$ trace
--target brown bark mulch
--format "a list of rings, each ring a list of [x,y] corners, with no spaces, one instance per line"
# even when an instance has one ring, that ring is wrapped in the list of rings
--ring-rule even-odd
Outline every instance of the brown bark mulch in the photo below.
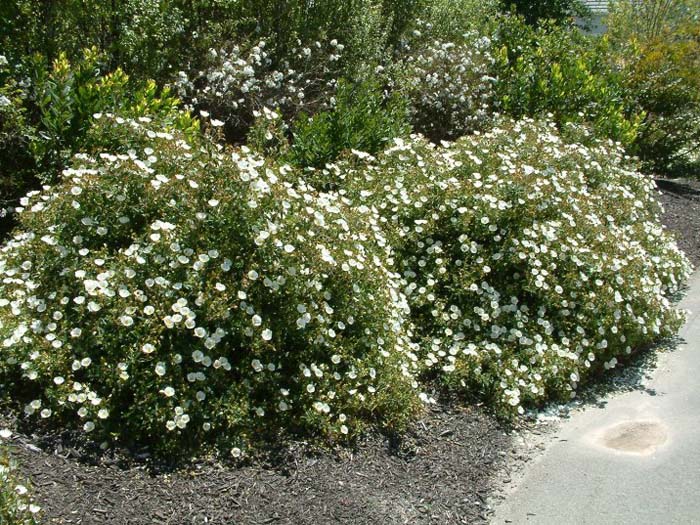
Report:
[[[662,219],[664,225],[675,234],[679,246],[686,254],[696,268],[700,265],[700,181],[692,180],[683,180],[657,179],[657,185],[661,191],[659,199],[665,210]]]
[[[288,447],[285,457],[272,463],[263,462],[240,466],[224,466],[212,462],[191,465],[173,473],[153,473],[147,462],[124,468],[117,459],[105,456],[96,458],[59,441],[38,448],[35,441],[19,434],[13,440],[11,450],[20,465],[20,475],[30,477],[36,499],[43,509],[43,522],[53,524],[261,524],[289,525],[344,524],[468,524],[485,522],[492,475],[502,461],[509,439],[493,420],[476,410],[461,410],[438,406],[428,412],[398,443],[374,434],[356,448],[332,452],[310,453],[303,445]]]

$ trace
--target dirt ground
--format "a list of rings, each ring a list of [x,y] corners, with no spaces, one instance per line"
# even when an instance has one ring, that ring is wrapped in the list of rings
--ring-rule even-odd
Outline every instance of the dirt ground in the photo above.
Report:
[[[700,181],[688,180],[676,180],[658,179],[657,184],[661,190],[660,201],[665,209],[662,219],[663,224],[676,235],[678,245],[686,254],[696,268],[700,265]]]
[[[331,452],[310,451],[303,443],[290,443],[282,457],[263,459],[241,466],[221,465],[212,461],[190,465],[176,472],[165,472],[147,462],[108,455],[96,456],[88,451],[73,448],[64,441],[19,435],[12,440],[12,453],[19,463],[21,475],[30,477],[36,499],[43,508],[44,523],[79,524],[290,524],[468,524],[485,522],[492,475],[503,460],[509,439],[493,420],[475,410],[459,410],[442,406],[428,412],[399,443],[374,435],[354,449]]]
[[[190,464],[172,473],[152,464],[149,459],[112,451],[99,455],[59,436],[14,435],[10,450],[20,466],[20,476],[30,479],[36,499],[43,509],[43,524],[223,524],[252,525],[265,524],[294,525],[353,524],[459,524],[486,523],[488,516],[487,498],[508,478],[503,476],[504,459],[513,452],[513,440],[501,426],[479,408],[461,409],[439,405],[431,409],[399,442],[379,435],[370,435],[354,449],[315,451],[304,443],[291,443],[273,457],[259,458],[242,465],[220,464],[213,460]],[[678,243],[696,266],[700,263],[700,182],[659,180],[664,224],[677,235]]]

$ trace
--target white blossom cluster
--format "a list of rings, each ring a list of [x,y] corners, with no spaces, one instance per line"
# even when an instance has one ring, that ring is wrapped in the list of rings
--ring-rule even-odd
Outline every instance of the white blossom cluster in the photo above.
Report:
[[[358,206],[378,208],[396,253],[397,263],[416,329],[422,367],[442,373],[447,382],[489,402],[504,413],[523,413],[525,406],[539,405],[547,399],[573,396],[580,382],[596,370],[614,368],[620,359],[646,344],[675,332],[685,317],[671,302],[690,272],[690,265],[669,234],[660,226],[653,180],[633,170],[620,148],[610,143],[589,147],[564,142],[554,125],[525,120],[436,147],[416,137],[411,141],[395,140],[395,146],[362,169],[334,165],[327,175],[338,177]]]
[[[428,398],[418,382],[435,376],[511,416],[549,399],[569,396],[595,371],[611,368],[640,346],[675,332],[684,318],[671,301],[690,272],[690,265],[660,224],[653,180],[638,173],[619,147],[609,142],[586,146],[565,140],[552,123],[523,120],[437,146],[418,136],[400,140],[376,158],[361,151],[319,172],[334,191],[319,192],[294,168],[265,160],[245,147],[230,151],[207,142],[189,143],[144,118],[134,121],[103,114],[97,121],[98,132],[129,137],[123,152],[78,156],[59,184],[25,196],[19,209],[21,226],[0,252],[0,380],[22,396],[25,415],[162,447],[209,443],[229,446],[237,458],[254,437],[288,429],[341,439],[375,423],[399,429]]]
[[[280,110],[284,116],[292,117],[302,111],[311,112],[331,106],[344,46],[335,39],[327,42],[314,42],[306,46],[298,41],[298,47],[291,50],[284,61],[276,63],[264,39],[249,48],[235,46],[230,49],[210,49],[209,54],[210,61],[203,70],[194,73],[180,72],[173,85],[180,96],[224,122],[229,129],[243,134],[255,121],[254,112],[260,112],[265,107]]]
[[[492,54],[492,43],[488,37],[472,33],[464,35],[463,41],[458,43],[434,40],[424,42],[420,40],[405,49],[403,58],[398,63],[396,79],[399,88],[408,99],[415,130],[435,140],[453,139],[484,128],[493,117],[494,113],[496,79],[492,75],[495,60]]]
[[[28,487],[17,480],[16,473],[16,467],[10,459],[6,451],[0,448],[0,519],[1,518],[14,525],[35,525],[41,507],[35,503]],[[0,429],[0,447],[3,445],[3,440],[9,439],[13,433],[7,429]]]
[[[294,175],[290,167],[273,165],[245,149],[224,152],[210,145],[191,145],[147,122],[102,116],[97,126],[130,130],[131,147],[126,153],[79,156],[58,185],[28,194],[20,208],[21,228],[0,251],[0,377],[32,395],[23,407],[27,416],[57,421],[92,432],[161,445],[216,442],[235,444],[238,452],[258,434],[278,427],[337,437],[352,434],[370,422],[399,426],[419,406],[414,375],[417,358],[406,320],[408,309],[398,275],[392,271],[393,253],[375,211],[365,207],[355,208],[340,194],[320,194]]]

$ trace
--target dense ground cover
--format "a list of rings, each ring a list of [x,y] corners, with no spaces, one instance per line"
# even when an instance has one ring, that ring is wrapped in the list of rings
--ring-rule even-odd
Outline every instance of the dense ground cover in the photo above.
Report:
[[[430,2],[356,2],[302,8],[297,2],[172,5],[133,1],[121,8],[101,6],[94,14],[111,30],[107,39],[87,29],[79,42],[68,29],[84,26],[84,7],[67,3],[62,12],[23,0],[6,7],[20,18],[41,13],[22,39],[12,21],[0,25],[0,148],[5,227],[15,227],[0,250],[0,378],[6,407],[26,429],[74,432],[83,442],[145,450],[162,459],[181,454],[257,455],[272,443],[309,439],[326,446],[354,443],[376,429],[395,440],[440,397],[479,405],[508,420],[551,400],[571,399],[580,385],[624,361],[629,354],[675,332],[684,319],[672,304],[692,268],[662,224],[653,179],[643,171],[689,169],[697,159],[697,53],[691,0],[670,11],[648,10],[655,22],[633,34],[614,29],[639,20],[639,12],[620,7],[614,14],[610,38],[592,39],[579,33],[566,18],[573,6],[559,2],[557,20],[525,20],[497,5],[461,0]],[[191,38],[188,55],[171,53]],[[658,140],[666,128],[675,131],[667,142]],[[57,37],[47,42],[41,27]]]

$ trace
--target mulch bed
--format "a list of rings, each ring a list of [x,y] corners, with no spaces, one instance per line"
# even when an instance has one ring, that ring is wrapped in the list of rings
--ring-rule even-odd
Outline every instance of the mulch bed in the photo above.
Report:
[[[271,462],[262,460],[246,466],[225,466],[210,462],[190,465],[175,472],[156,472],[147,461],[126,468],[119,463],[125,459],[104,455],[100,457],[57,441],[38,447],[39,440],[20,435],[12,441],[12,454],[19,462],[21,475],[30,477],[36,499],[43,508],[44,523],[79,524],[300,524],[452,524],[485,523],[492,476],[502,462],[509,439],[493,420],[476,410],[460,410],[441,406],[429,411],[398,443],[373,434],[356,448],[329,452],[312,452],[302,444],[288,446],[283,457]]]
[[[489,512],[487,500],[504,480],[505,458],[513,453],[513,440],[497,423],[478,408],[460,409],[439,405],[428,411],[399,442],[374,434],[352,449],[320,452],[300,443],[290,443],[281,454],[236,466],[204,461],[167,473],[146,460],[112,451],[98,455],[57,437],[16,435],[11,442],[11,452],[20,464],[20,476],[30,478],[36,500],[42,507],[44,524],[235,524],[246,525],[269,524],[309,525],[338,524],[457,524],[486,523]],[[696,266],[700,263],[700,181],[659,180],[664,225],[676,235],[680,246]]]
[[[692,180],[681,180],[657,179],[657,184],[661,191],[660,201],[665,209],[662,220],[665,226],[676,235],[678,245],[686,254],[696,268],[700,265],[700,181]]]

